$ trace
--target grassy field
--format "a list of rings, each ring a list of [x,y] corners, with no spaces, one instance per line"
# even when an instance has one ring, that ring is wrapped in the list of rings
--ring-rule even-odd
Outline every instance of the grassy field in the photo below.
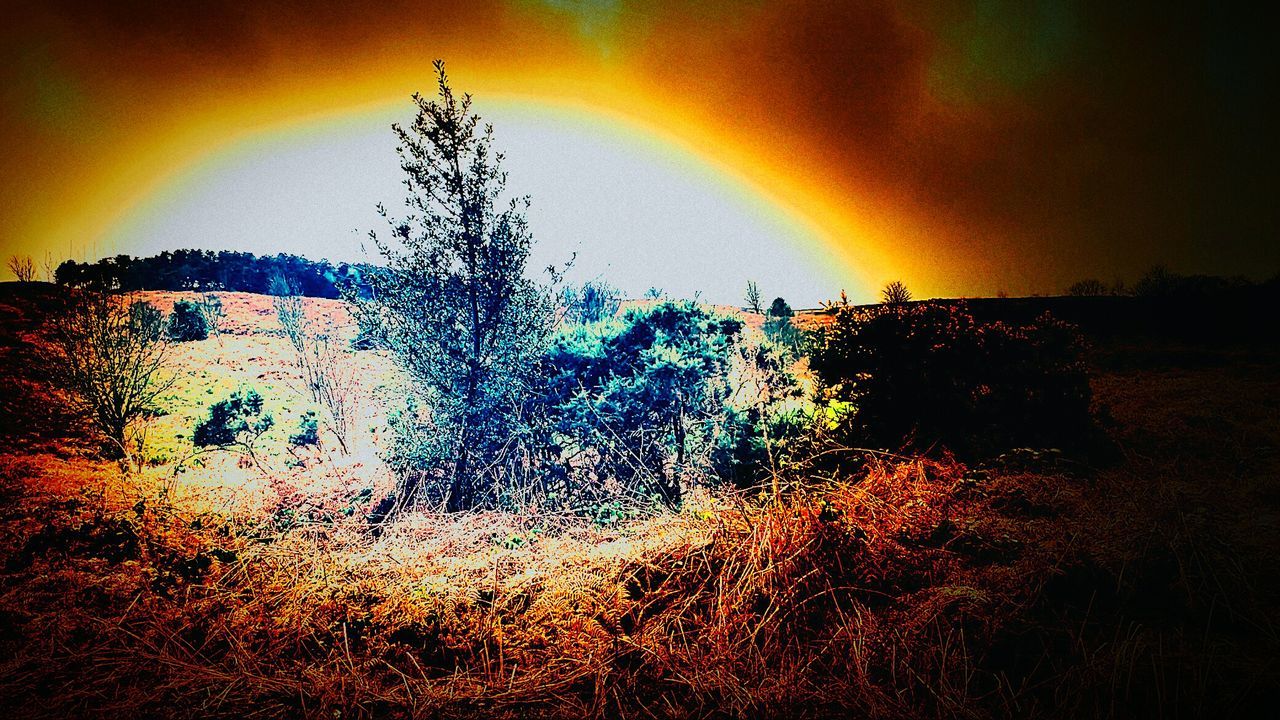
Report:
[[[350,456],[337,453],[332,440],[304,453],[287,451],[285,438],[307,407],[267,297],[227,293],[223,334],[177,347],[173,365],[179,379],[149,430],[146,468],[126,476],[82,441],[83,428],[56,412],[58,398],[25,363],[26,340],[38,329],[41,301],[8,285],[0,295],[1,357],[10,376],[0,395],[5,440],[0,450],[0,708],[17,717],[760,717],[1261,717],[1280,695],[1280,576],[1273,569],[1280,536],[1280,355],[1272,348],[1194,345],[1112,338],[1093,352],[1095,408],[1111,449],[1086,463],[1050,452],[1015,452],[977,468],[942,459],[894,459],[851,477],[817,477],[779,497],[745,496],[722,490],[692,492],[680,511],[608,525],[556,514],[414,514],[387,525],[370,527],[364,516],[393,482],[378,456],[399,380],[385,356],[354,353],[363,407]],[[265,473],[232,454],[191,455],[190,431],[209,403],[246,384],[261,391],[278,422],[262,440]],[[344,338],[355,333],[339,301],[307,300],[309,314]],[[167,310],[178,293],[147,293],[145,298]]]

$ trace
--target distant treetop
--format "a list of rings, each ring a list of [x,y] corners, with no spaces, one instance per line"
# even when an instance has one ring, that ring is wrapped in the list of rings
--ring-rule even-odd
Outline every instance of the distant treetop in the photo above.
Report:
[[[55,281],[62,285],[88,286],[121,291],[152,290],[217,290],[270,294],[272,278],[283,277],[305,297],[340,298],[342,285],[350,285],[362,291],[367,285],[366,276],[376,268],[366,264],[332,264],[326,260],[315,261],[291,254],[263,255],[243,252],[184,249],[164,252],[148,257],[120,255],[85,264],[68,259],[56,268]]]

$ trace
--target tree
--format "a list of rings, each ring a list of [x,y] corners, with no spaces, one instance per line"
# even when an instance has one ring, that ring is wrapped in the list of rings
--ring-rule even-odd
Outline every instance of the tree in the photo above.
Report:
[[[912,297],[911,293],[903,282],[898,279],[887,284],[881,291],[882,298],[882,302],[887,305],[900,305],[911,301]]]
[[[800,352],[801,333],[792,322],[794,312],[788,303],[781,297],[776,297],[770,306],[762,329],[768,339],[794,355]]]
[[[12,255],[8,261],[8,266],[19,282],[27,283],[32,281],[34,277],[35,268],[33,260],[30,256],[26,255],[21,256],[17,255]]]
[[[1067,295],[1077,297],[1100,296],[1108,294],[1108,287],[1101,281],[1094,278],[1090,278],[1078,281],[1067,288]]]
[[[196,303],[197,307],[204,320],[207,329],[212,332],[221,345],[221,329],[222,321],[225,317],[225,311],[222,301],[216,294],[209,292],[204,292]]]
[[[498,486],[518,482],[530,469],[529,454],[537,451],[536,431],[522,410],[538,377],[537,364],[556,321],[554,290],[525,276],[532,239],[523,214],[529,205],[528,197],[506,200],[506,175],[501,169],[502,154],[492,152],[492,129],[471,112],[471,96],[456,97],[449,85],[442,61],[435,62],[439,95],[433,100],[414,94],[417,114],[410,127],[393,126],[406,179],[408,216],[396,220],[379,205],[392,230],[390,240],[369,233],[387,265],[368,275],[369,298],[352,297],[358,322],[389,351],[413,381],[422,401],[399,415],[397,448],[391,462],[400,474],[402,500],[442,499],[451,511],[492,504]]]
[[[171,387],[176,376],[164,372],[169,343],[164,328],[163,314],[146,303],[127,304],[118,296],[93,292],[79,292],[71,297],[65,310],[53,315],[48,329],[47,362],[58,385],[65,390],[74,406],[88,417],[109,442],[113,454],[129,461],[131,445],[140,445],[140,435],[134,431],[135,421],[158,410],[157,399]]]
[[[356,378],[353,366],[338,342],[333,342],[328,334],[317,331],[306,314],[302,299],[295,288],[282,276],[278,276],[272,281],[273,303],[280,326],[294,350],[294,363],[300,374],[306,390],[304,394],[325,411],[327,419],[342,452],[346,454],[350,452],[356,409]]]
[[[755,313],[763,313],[762,302],[762,297],[760,291],[756,282],[748,280],[745,298],[747,305],[747,309]]]

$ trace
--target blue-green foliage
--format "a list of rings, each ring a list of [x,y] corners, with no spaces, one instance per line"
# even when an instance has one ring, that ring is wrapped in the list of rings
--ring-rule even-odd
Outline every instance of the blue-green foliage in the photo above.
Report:
[[[240,446],[250,449],[253,442],[275,424],[272,415],[264,410],[263,398],[256,390],[249,388],[232,394],[227,398],[209,406],[208,416],[196,425],[193,435],[193,442],[198,447],[225,447]]]
[[[355,316],[369,340],[387,349],[412,382],[410,394],[418,405],[395,417],[396,445],[390,462],[400,476],[399,494],[407,502],[443,502],[450,511],[496,505],[511,488],[529,484],[541,469],[537,456],[544,444],[526,410],[539,385],[538,364],[556,319],[555,290],[526,273],[533,238],[524,216],[529,199],[510,200],[501,154],[493,149],[493,133],[471,109],[471,97],[454,95],[441,62],[436,63],[439,94],[435,99],[414,95],[418,113],[411,126],[394,126],[406,179],[408,214],[398,219],[380,207],[391,232],[371,235],[386,264],[368,274],[368,298],[351,297]]]
[[[712,314],[693,302],[664,302],[647,309],[632,308],[616,320],[569,327],[556,338],[546,356],[547,380],[546,414],[567,458],[572,459],[569,475],[579,487],[617,482],[625,492],[654,495],[670,505],[680,502],[683,477],[710,472],[717,445],[722,442],[729,416],[731,360],[741,342],[742,321]]]
[[[289,443],[294,446],[313,446],[319,444],[318,425],[316,413],[313,411],[308,411],[299,418],[298,430],[289,436]]]
[[[170,339],[177,342],[195,341],[207,339],[209,330],[208,324],[204,315],[196,303],[184,300],[180,300],[175,303],[173,312],[169,319],[168,334]]]

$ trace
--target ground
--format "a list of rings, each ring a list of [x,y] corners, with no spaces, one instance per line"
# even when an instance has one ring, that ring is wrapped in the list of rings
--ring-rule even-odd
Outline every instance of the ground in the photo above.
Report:
[[[1272,570],[1280,538],[1280,355],[1273,347],[1200,345],[1113,337],[1092,352],[1093,390],[1108,449],[1085,461],[1045,449],[1015,452],[974,468],[944,458],[885,460],[855,477],[818,477],[777,497],[742,496],[721,490],[695,491],[679,512],[608,525],[554,514],[416,514],[391,525],[371,526],[364,516],[391,481],[379,458],[387,408],[399,382],[387,358],[368,351],[355,354],[365,406],[351,456],[333,447],[290,453],[285,438],[307,405],[289,366],[289,345],[276,331],[269,297],[223,293],[227,316],[221,336],[177,346],[178,381],[149,432],[145,468],[126,475],[79,439],[84,429],[56,412],[57,398],[26,368],[23,339],[38,331],[42,291],[8,286],[0,293],[1,358],[12,377],[0,394],[5,436],[0,462],[0,704],[14,716],[597,717],[1255,716],[1280,694],[1280,576]],[[265,473],[229,453],[187,460],[191,428],[212,400],[249,383],[265,396],[278,424],[262,442]],[[354,333],[339,301],[308,300],[308,311],[344,337]],[[147,299],[164,308],[180,295],[149,292]]]

